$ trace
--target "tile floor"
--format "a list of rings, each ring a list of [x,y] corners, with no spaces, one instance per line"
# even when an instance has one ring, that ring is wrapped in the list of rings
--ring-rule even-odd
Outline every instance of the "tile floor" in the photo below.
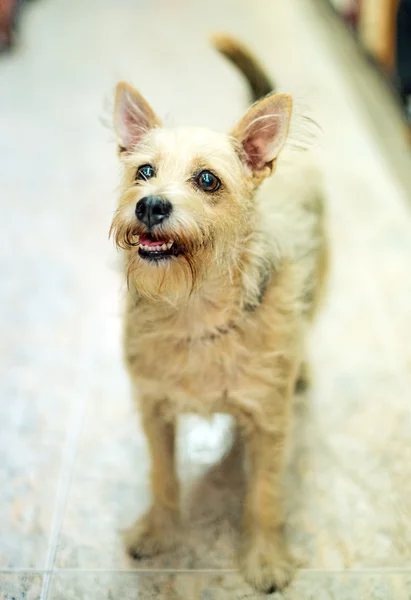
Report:
[[[311,340],[315,384],[307,397],[296,405],[294,444],[288,479],[288,532],[291,548],[301,567],[293,586],[281,597],[291,600],[403,600],[411,598],[411,277],[411,217],[407,194],[374,132],[375,125],[352,80],[352,71],[379,94],[379,85],[360,61],[350,47],[341,49],[331,21],[305,0],[233,0],[200,2],[196,0],[71,0],[39,0],[30,4],[24,15],[21,45],[13,55],[0,57],[0,126],[2,233],[0,240],[0,303],[2,320],[0,378],[0,600],[160,599],[208,600],[258,598],[235,571],[234,552],[242,484],[233,469],[226,474],[218,464],[224,445],[226,422],[222,417],[211,424],[185,418],[180,429],[180,468],[185,481],[188,528],[184,544],[174,553],[133,567],[124,556],[120,530],[132,522],[148,503],[146,447],[132,409],[120,348],[120,315],[124,287],[107,234],[115,199],[117,169],[112,134],[100,121],[106,122],[114,83],[122,77],[133,81],[169,123],[196,123],[227,129],[243,111],[246,92],[241,78],[206,45],[208,33],[218,29],[235,32],[257,48],[283,88],[294,92],[299,112],[311,111],[323,127],[333,260],[328,301]],[[308,134],[298,118],[294,135],[299,139]],[[388,105],[379,108],[385,122],[394,112]]]

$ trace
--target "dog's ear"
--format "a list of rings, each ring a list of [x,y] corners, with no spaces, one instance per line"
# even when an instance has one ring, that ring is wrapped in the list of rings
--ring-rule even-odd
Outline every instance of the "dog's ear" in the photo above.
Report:
[[[120,82],[117,86],[116,91],[114,117],[114,125],[120,153],[132,151],[147,132],[152,128],[160,126],[161,122],[150,106],[142,96],[132,86],[125,82]]]
[[[292,100],[289,94],[279,93],[267,97],[253,105],[247,112],[234,129],[231,134],[241,145],[245,162],[255,174],[262,174],[267,168],[271,171],[274,162],[278,156],[286,140],[288,132],[292,109]]]

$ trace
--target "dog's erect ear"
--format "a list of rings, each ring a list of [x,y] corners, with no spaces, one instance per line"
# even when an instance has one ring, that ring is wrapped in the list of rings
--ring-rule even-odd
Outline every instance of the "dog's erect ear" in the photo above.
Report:
[[[124,82],[120,82],[117,86],[116,91],[114,117],[114,125],[120,153],[132,151],[142,138],[150,129],[160,126],[161,122],[150,106],[142,96],[130,85]]]
[[[233,130],[232,135],[240,144],[243,150],[243,155],[248,166],[256,173],[262,173],[267,167],[271,170],[273,163],[278,156],[287,138],[292,108],[292,100],[290,94],[278,93],[265,98],[252,106]]]

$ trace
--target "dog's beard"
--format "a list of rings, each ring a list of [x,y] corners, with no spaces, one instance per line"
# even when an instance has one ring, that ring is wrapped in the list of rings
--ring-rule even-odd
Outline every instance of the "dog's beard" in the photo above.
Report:
[[[196,227],[194,231],[184,231],[180,228],[171,230],[166,228],[158,227],[152,237],[159,240],[173,240],[173,252],[168,256],[159,260],[151,260],[139,255],[139,237],[146,234],[143,227],[137,222],[131,224],[126,222],[116,214],[110,229],[110,234],[113,238],[117,247],[125,251],[126,270],[127,282],[128,287],[133,286],[138,295],[145,297],[151,300],[164,300],[174,304],[187,300],[197,288],[199,284],[206,276],[207,268],[212,259],[213,250],[212,236]]]

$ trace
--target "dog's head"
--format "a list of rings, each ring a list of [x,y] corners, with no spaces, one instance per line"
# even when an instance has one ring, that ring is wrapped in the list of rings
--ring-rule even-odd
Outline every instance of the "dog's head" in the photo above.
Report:
[[[118,141],[119,154],[124,170],[120,201],[110,229],[117,246],[126,250],[128,277],[141,295],[152,298],[164,297],[172,300],[188,296],[212,269],[221,268],[231,269],[238,261],[244,241],[253,226],[254,205],[253,196],[256,188],[273,170],[278,155],[286,139],[291,112],[291,97],[285,94],[277,94],[267,97],[251,107],[229,136],[203,129],[163,129],[159,119],[141,95],[128,84],[120,83],[117,88],[114,122]]]

